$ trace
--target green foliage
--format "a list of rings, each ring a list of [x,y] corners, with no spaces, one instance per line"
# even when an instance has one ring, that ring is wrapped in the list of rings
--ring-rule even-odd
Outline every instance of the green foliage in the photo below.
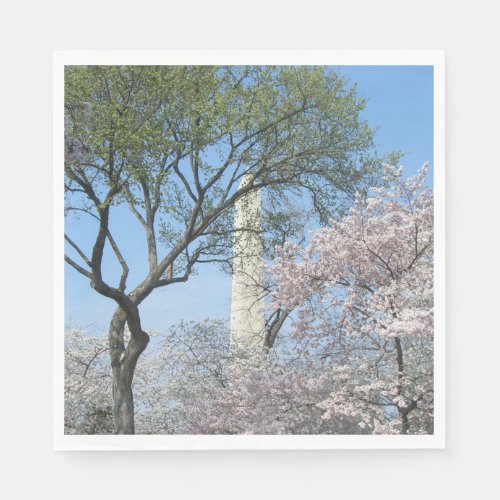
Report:
[[[200,258],[225,259],[231,246],[232,210],[243,174],[251,172],[255,189],[260,187],[265,195],[264,228],[269,249],[296,233],[314,215],[323,223],[341,210],[359,188],[374,184],[379,164],[372,156],[372,132],[360,116],[365,103],[332,68],[301,66],[67,66],[65,75],[66,133],[72,145],[78,145],[79,154],[66,154],[67,207],[83,206],[96,216],[102,207],[126,203],[146,220],[148,208],[152,208],[153,228],[160,231],[165,251],[170,251],[186,238],[199,241]],[[299,201],[295,208],[290,200]]]

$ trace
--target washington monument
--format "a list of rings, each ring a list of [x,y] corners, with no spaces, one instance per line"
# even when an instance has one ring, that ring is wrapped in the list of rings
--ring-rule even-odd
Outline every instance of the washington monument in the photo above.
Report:
[[[250,192],[235,203],[233,254],[232,300],[231,305],[231,346],[245,350],[258,350],[263,346],[265,323],[264,315],[263,282],[263,252],[261,194],[258,190]],[[253,179],[247,174],[242,178],[241,187],[245,185]]]

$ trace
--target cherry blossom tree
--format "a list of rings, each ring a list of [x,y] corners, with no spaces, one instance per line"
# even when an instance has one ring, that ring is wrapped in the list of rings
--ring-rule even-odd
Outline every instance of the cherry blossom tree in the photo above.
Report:
[[[101,337],[90,336],[78,329],[68,328],[65,333],[65,434],[102,434],[109,433],[113,430],[111,387],[107,345]]]
[[[147,332],[153,339],[137,370],[133,386],[136,403],[136,433],[141,434],[309,434],[333,433],[342,434],[367,433],[369,429],[361,429],[354,418],[346,416],[323,420],[324,411],[320,406],[333,389],[333,378],[319,359],[300,359],[298,343],[290,350],[276,350],[271,358],[264,358],[261,351],[250,357],[247,349],[239,351],[229,346],[229,330],[226,320],[205,320],[178,324],[164,335]],[[106,367],[107,345],[104,337],[91,337],[76,329],[66,331],[67,356],[66,409],[66,432],[70,434],[108,434],[113,432],[111,375]]]
[[[426,187],[425,180],[428,165],[424,164],[417,176],[404,180],[402,170],[387,165],[385,171],[385,187],[376,189],[365,199],[359,195],[354,206],[345,218],[331,221],[331,225],[316,232],[306,249],[288,243],[271,271],[277,284],[273,305],[296,311],[295,337],[304,341],[304,356],[331,358],[334,376],[334,387],[329,396],[318,405],[325,411],[323,419],[347,416],[358,418],[360,428],[368,428],[375,433],[432,433],[433,407],[433,191]]]

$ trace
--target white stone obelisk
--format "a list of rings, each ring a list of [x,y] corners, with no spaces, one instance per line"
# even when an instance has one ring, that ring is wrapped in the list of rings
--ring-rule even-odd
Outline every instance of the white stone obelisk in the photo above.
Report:
[[[234,220],[233,259],[232,294],[231,313],[231,347],[245,351],[260,352],[263,345],[263,339],[265,324],[264,316],[263,281],[263,248],[261,210],[261,195],[259,191],[252,191],[236,202]],[[244,186],[251,181],[251,177],[247,174],[243,177],[240,188]]]

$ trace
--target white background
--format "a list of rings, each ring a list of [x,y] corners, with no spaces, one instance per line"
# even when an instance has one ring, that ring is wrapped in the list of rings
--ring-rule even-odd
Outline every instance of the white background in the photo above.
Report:
[[[2,63],[0,67],[0,111],[1,139],[0,172],[2,296],[1,304],[0,415],[2,474],[0,493],[4,498],[167,498],[307,498],[325,495],[331,498],[430,498],[451,497],[498,498],[498,448],[500,327],[498,322],[499,298],[500,212],[498,208],[500,164],[498,160],[500,72],[498,62],[498,17],[494,2],[380,1],[318,2],[224,1],[188,2],[157,2],[51,1],[10,3],[1,14]],[[291,452],[52,452],[52,302],[51,233],[52,179],[51,175],[52,51],[76,49],[179,49],[184,48],[445,49],[447,57],[447,217],[448,324],[447,329],[447,450]]]

